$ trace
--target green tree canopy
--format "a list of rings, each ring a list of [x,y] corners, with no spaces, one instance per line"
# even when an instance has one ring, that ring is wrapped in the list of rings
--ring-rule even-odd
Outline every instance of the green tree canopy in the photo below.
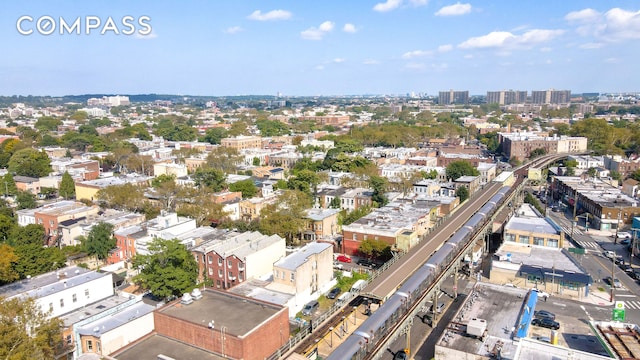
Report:
[[[238,191],[242,193],[242,198],[245,199],[254,197],[258,193],[258,189],[255,184],[253,180],[247,179],[233,183],[229,185],[229,190],[236,192]]]
[[[48,116],[42,116],[36,121],[35,125],[34,125],[36,129],[41,130],[52,131],[56,131],[59,125],[62,125],[62,120]]]
[[[18,260],[13,247],[9,245],[4,243],[0,243],[0,284],[8,283],[16,280],[19,278],[19,274],[13,269]]]
[[[34,276],[64,267],[67,259],[57,246],[49,247],[43,247],[45,236],[44,229],[41,225],[35,224],[30,224],[24,227],[15,227],[9,243],[14,246],[15,255],[19,258],[14,268],[22,279],[29,275]]]
[[[71,199],[75,198],[75,183],[73,179],[69,173],[65,171],[62,177],[61,182],[59,186],[59,195],[66,199]]]
[[[467,187],[465,186],[460,186],[456,191],[456,195],[460,200],[461,203],[469,198],[469,191]]]
[[[202,139],[203,141],[208,142],[212,144],[220,144],[222,139],[223,139],[227,137],[227,130],[222,127],[215,127],[206,130],[205,134]]]
[[[154,295],[162,298],[166,298],[170,296],[180,296],[184,293],[189,292],[196,287],[198,272],[197,264],[192,254],[177,239],[167,240],[156,238],[149,245],[150,255],[136,255],[133,260],[133,267],[140,269],[140,274],[134,277],[134,282],[143,288],[151,291]]]
[[[260,217],[260,232],[267,234],[277,234],[286,239],[289,244],[294,244],[297,239],[299,234],[306,228],[308,221],[306,217],[306,210],[311,207],[311,198],[308,194],[298,190],[285,190],[278,198],[278,202],[266,206],[261,210]]]
[[[367,239],[362,241],[358,249],[358,251],[367,257],[379,258],[386,254],[390,254],[390,245],[384,242],[385,241],[371,239]]]
[[[16,151],[9,161],[8,166],[9,171],[18,175],[38,178],[46,176],[51,172],[50,159],[44,151],[38,151],[32,148],[27,148]]]
[[[379,176],[370,176],[369,186],[373,189],[372,201],[376,203],[378,207],[384,206],[388,203],[388,199],[385,194],[388,182],[387,182],[386,178]]]
[[[62,333],[63,321],[56,317],[51,317],[41,311],[40,305],[32,298],[15,297],[9,300],[0,298],[0,334],[0,358],[9,360],[46,359],[56,359],[56,349],[63,340]]]
[[[89,255],[95,255],[99,260],[104,260],[108,257],[109,253],[116,245],[116,240],[113,236],[113,225],[105,222],[100,222],[92,227],[90,231],[82,243],[82,245]]]
[[[28,191],[18,191],[16,195],[16,201],[18,210],[27,209],[33,209],[37,207],[37,204],[35,195]]]
[[[0,178],[0,190],[4,196],[13,195],[17,194],[17,189],[15,181],[12,174],[8,173],[1,177]]]
[[[205,186],[212,190],[214,192],[222,191],[225,187],[226,183],[225,184],[226,177],[225,173],[221,170],[213,168],[205,168],[201,167],[196,170],[193,176],[196,185],[200,187]]]
[[[452,161],[446,168],[446,175],[448,179],[455,180],[462,176],[477,176],[480,174],[478,170],[471,165],[472,164],[465,160],[461,160],[457,161]]]

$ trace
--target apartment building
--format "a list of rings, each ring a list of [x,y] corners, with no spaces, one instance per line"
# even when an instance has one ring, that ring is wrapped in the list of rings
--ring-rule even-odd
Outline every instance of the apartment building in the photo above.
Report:
[[[221,140],[221,146],[225,147],[234,148],[239,152],[245,149],[257,148],[259,149],[263,148],[263,141],[262,137],[258,136],[236,136],[238,137],[225,138]]]
[[[533,133],[499,133],[499,139],[502,145],[503,151],[506,157],[516,159],[522,161],[528,158],[533,150],[539,149],[543,149],[546,154],[575,153],[587,152],[587,137],[579,137],[555,136],[551,137],[543,136]]]

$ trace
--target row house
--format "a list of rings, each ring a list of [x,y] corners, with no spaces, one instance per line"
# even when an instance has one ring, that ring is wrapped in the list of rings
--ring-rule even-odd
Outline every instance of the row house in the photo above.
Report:
[[[102,178],[76,183],[76,199],[93,201],[97,200],[96,194],[97,194],[99,190],[103,189],[109,186],[117,186],[129,183],[139,186],[148,187],[153,177],[136,174],[126,174],[128,175]]]
[[[437,157],[433,156],[413,156],[411,157],[406,159],[405,164],[405,165],[420,166],[436,167],[438,161]]]
[[[447,181],[446,174],[446,168],[442,167],[421,166],[409,165],[389,164],[391,165],[387,165],[381,166],[379,171],[380,175],[389,179],[410,179],[413,175],[421,173],[429,173],[434,169],[437,173],[437,179],[441,181]]]
[[[191,249],[198,265],[200,282],[206,278],[210,279],[215,287],[221,289],[228,289],[251,278],[260,277],[273,271],[273,264],[286,255],[286,248],[285,239],[277,235],[268,236],[255,231],[242,233],[232,232],[226,233],[219,237],[207,241]]]
[[[623,179],[629,176],[634,172],[640,169],[640,157],[635,155],[627,159],[619,155],[608,155],[603,157],[604,167],[609,170],[618,172]]]
[[[469,163],[476,168],[482,163],[493,163],[493,159],[478,155],[474,154],[454,153],[440,153],[437,158],[437,166],[442,167],[446,167],[453,162],[460,161],[465,161]]]
[[[97,160],[77,159],[61,158],[63,159],[56,159],[51,161],[51,165],[53,173],[62,174],[68,172],[72,177],[77,178],[82,181],[97,179],[100,175],[101,171],[100,164]]]
[[[195,220],[184,217],[180,217],[175,213],[162,212],[158,217],[140,224],[121,228],[113,233],[116,240],[116,247],[110,253],[106,263],[113,264],[122,261],[129,261],[138,254],[149,255],[148,244],[156,238],[167,239],[174,239],[187,232],[197,228]],[[186,244],[191,244],[187,240]]]
[[[552,136],[554,137],[541,136],[535,133],[499,133],[499,140],[506,157],[510,159],[514,158],[520,161],[528,159],[532,151],[540,148],[545,150],[545,154],[578,153],[586,152],[588,139],[585,137]]]
[[[246,199],[239,202],[239,208],[240,218],[245,221],[250,221],[258,219],[260,215],[260,213],[264,207],[276,203],[278,198],[275,191],[271,196],[267,197]]]
[[[480,184],[484,185],[493,181],[497,175],[497,164],[485,162],[482,162],[477,165],[477,169],[480,174]]]
[[[197,169],[206,165],[207,161],[207,155],[205,154],[200,154],[200,155],[192,157],[187,158],[184,160],[188,173],[194,173]]]
[[[311,209],[307,211],[306,217],[309,221],[306,229],[303,234],[303,239],[310,241],[323,240],[332,241],[341,231],[340,226],[338,223],[338,216],[340,212],[340,209]]]
[[[187,176],[188,172],[186,165],[182,164],[179,164],[162,162],[160,163],[156,163],[153,165],[154,171],[154,176],[156,177],[162,175],[174,176],[176,178]]]
[[[39,194],[41,190],[41,186],[39,178],[15,175],[13,178],[15,182],[17,190],[29,192],[35,195]]]
[[[340,202],[340,209],[350,211],[352,211],[362,207],[371,207],[373,202],[372,199],[373,191],[369,189],[359,188],[350,189],[339,186],[326,186],[318,191],[318,199],[320,207],[327,209],[336,197]]]
[[[296,163],[302,159],[303,155],[297,152],[293,151],[282,151],[280,152],[276,152],[271,154],[268,160],[268,165],[275,167],[281,167],[286,169],[290,169],[294,167]]]
[[[60,223],[68,220],[81,218],[96,215],[99,211],[99,207],[95,206],[88,206],[80,202],[72,201],[60,201],[55,203],[50,204],[34,209],[32,213],[33,219],[32,221],[30,212],[19,213],[19,225],[24,226],[30,223],[38,224],[43,226],[47,240],[47,244],[52,245],[60,245],[61,235],[59,228]]]
[[[71,246],[80,244],[78,239],[82,236],[87,236],[94,225],[102,222],[107,223],[113,226],[113,231],[139,224],[145,221],[144,214],[108,209],[106,211],[91,215],[61,221],[58,226],[61,238],[60,241],[61,246]]]
[[[262,137],[258,136],[238,136],[236,137],[225,138],[221,140],[221,146],[235,149],[239,152],[245,149],[256,148],[260,149],[263,148],[263,141]]]
[[[417,244],[439,217],[439,206],[438,202],[424,201],[409,202],[395,201],[374,211],[351,224],[342,226],[343,237],[341,252],[351,255],[358,255],[360,243],[365,240],[378,240],[387,243],[393,250],[406,251]]]
[[[463,186],[467,188],[469,192],[469,196],[473,194],[479,189],[480,185],[480,176],[462,176],[457,179],[455,179],[454,184],[456,188],[456,191],[459,187]]]
[[[294,301],[288,303],[299,312],[304,305],[310,300],[318,297],[320,293],[328,291],[334,283],[333,260],[333,246],[327,243],[311,242],[289,255],[280,259],[273,264],[273,282],[267,286],[269,289],[293,295]]]

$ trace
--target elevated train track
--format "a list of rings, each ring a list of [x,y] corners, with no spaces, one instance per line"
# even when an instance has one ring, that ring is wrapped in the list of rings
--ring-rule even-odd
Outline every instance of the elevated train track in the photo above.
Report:
[[[508,194],[504,192],[504,186],[498,182],[486,185],[484,190],[474,196],[456,212],[452,214],[434,231],[428,234],[417,246],[412,249],[380,276],[373,281],[360,293],[364,296],[383,302],[376,313],[380,312],[379,317],[388,316],[379,330],[384,331],[375,337],[359,328],[340,346],[327,359],[374,359],[392,339],[396,338],[398,332],[411,323],[413,315],[423,307],[427,297],[454,268],[464,254],[468,252],[472,245],[480,235],[480,229],[484,230],[495,217],[496,211],[503,206],[503,200],[512,198],[514,190],[518,192],[521,188],[528,171],[529,167],[543,167],[567,155],[549,155],[513,170],[518,179]],[[420,278],[415,274],[430,266],[436,268],[428,263],[435,261],[432,257],[446,259],[444,266],[432,271],[432,275],[416,281],[423,281],[420,285],[414,284],[412,289],[417,291],[408,294],[401,291],[415,278]],[[454,235],[465,232],[465,240]],[[472,220],[482,213],[481,222]],[[494,204],[491,210],[486,210],[489,202]],[[474,223],[473,231],[468,230],[470,223]],[[309,350],[299,347],[297,353]],[[449,247],[461,246],[452,252]],[[447,244],[455,239],[456,244]],[[438,253],[447,253],[447,258]],[[393,309],[393,311],[385,310],[385,307]],[[454,253],[454,258],[448,258]],[[400,313],[400,307],[405,309]]]

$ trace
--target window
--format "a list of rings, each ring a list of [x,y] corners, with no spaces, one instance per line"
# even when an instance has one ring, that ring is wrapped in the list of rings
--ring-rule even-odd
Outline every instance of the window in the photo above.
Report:
[[[216,287],[219,288],[221,287],[221,283],[220,280],[216,280]]]
[[[558,248],[558,239],[548,239],[547,242],[547,246],[549,247]]]
[[[213,268],[209,267],[208,270],[209,275],[213,275]]]
[[[72,337],[71,335],[67,335],[66,338],[66,344],[69,345],[72,343]]]
[[[54,308],[53,307],[53,303],[49,303],[49,311],[52,312],[53,312]]]
[[[219,257],[218,260],[218,265],[222,265],[222,258]]]
[[[239,281],[243,281],[243,274],[241,271],[238,275],[238,279]]]
[[[511,242],[515,241],[515,236],[514,234],[506,233],[504,236],[504,241],[511,241]]]
[[[72,300],[74,303],[77,302],[77,295],[74,293],[72,296]]]
[[[540,237],[534,237],[534,243],[532,244],[540,246],[544,246],[544,238]]]
[[[64,306],[64,299],[60,299],[60,307],[63,308]]]
[[[295,276],[294,273],[291,273],[290,277],[290,281],[293,282],[295,280]]]
[[[101,353],[101,344],[100,342],[96,342],[96,351],[97,353]]]
[[[221,269],[218,270],[219,277],[222,277],[223,275],[223,270]]]
[[[87,340],[86,343],[87,351],[93,351],[93,345],[92,340]]]
[[[228,272],[228,276],[231,280],[234,276],[233,275],[233,272]]]
[[[208,263],[211,264],[212,264],[213,260],[212,256],[210,254],[208,257]]]
[[[232,268],[233,263],[231,259],[227,259],[227,264],[228,268]]]
[[[529,244],[529,236],[520,235],[519,238],[519,243],[525,244]]]
[[[85,289],[85,294],[86,298],[89,298],[90,296],[89,289]]]

